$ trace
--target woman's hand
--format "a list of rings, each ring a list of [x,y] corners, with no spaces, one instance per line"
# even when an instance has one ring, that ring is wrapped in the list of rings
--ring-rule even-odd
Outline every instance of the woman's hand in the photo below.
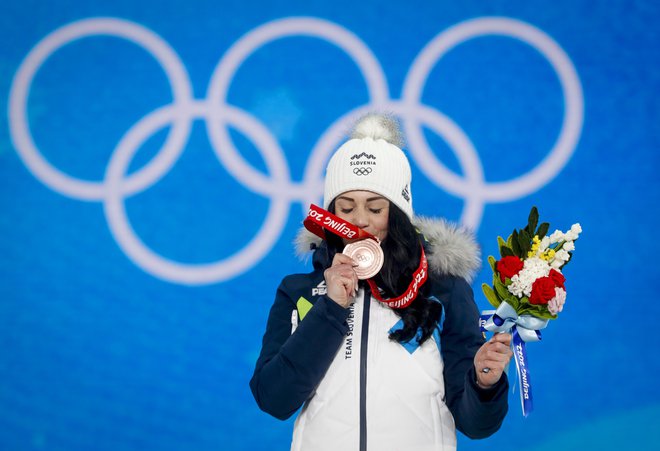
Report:
[[[513,354],[510,348],[511,340],[511,334],[507,333],[498,333],[480,347],[474,358],[474,365],[477,376],[477,384],[482,388],[489,388],[499,381],[506,365],[508,364]]]
[[[357,292],[358,284],[358,279],[354,269],[357,265],[349,256],[337,252],[334,257],[332,264],[324,273],[327,289],[327,293],[328,297],[338,304],[347,309],[354,297]]]

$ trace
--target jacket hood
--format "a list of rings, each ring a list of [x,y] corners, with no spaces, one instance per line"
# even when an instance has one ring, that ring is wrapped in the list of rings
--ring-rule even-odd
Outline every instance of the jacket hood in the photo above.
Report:
[[[444,276],[448,275],[464,278],[471,284],[477,271],[481,265],[480,249],[472,232],[458,225],[439,218],[431,218],[416,216],[413,220],[413,224],[426,239],[426,251],[430,272]],[[311,251],[318,249],[323,240],[302,227],[295,240],[296,253],[302,259],[309,257]]]

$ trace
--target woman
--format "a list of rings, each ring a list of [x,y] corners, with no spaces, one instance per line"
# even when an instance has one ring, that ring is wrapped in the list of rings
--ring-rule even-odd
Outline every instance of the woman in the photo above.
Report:
[[[486,344],[478,326],[478,311],[468,282],[479,265],[478,249],[470,235],[441,221],[413,218],[410,166],[401,148],[397,124],[386,116],[370,115],[358,121],[351,138],[336,151],[327,166],[323,208],[380,240],[384,256],[383,267],[368,285],[357,278],[357,262],[341,251],[351,241],[326,231],[324,241],[303,232],[298,247],[314,248],[312,273],[290,275],[282,280],[270,313],[261,351],[250,386],[260,409],[285,420],[303,406],[295,424],[291,450],[447,450],[456,448],[455,428],[472,438],[484,438],[498,430],[507,411],[507,378],[503,371],[511,357],[510,334],[497,334]],[[386,300],[409,293],[414,300],[403,308],[390,308]],[[417,291],[411,292],[413,275],[427,274]]]

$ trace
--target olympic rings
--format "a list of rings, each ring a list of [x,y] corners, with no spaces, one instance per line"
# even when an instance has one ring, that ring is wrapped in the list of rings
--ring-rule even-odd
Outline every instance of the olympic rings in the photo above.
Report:
[[[353,172],[355,175],[362,176],[370,174],[372,172],[372,168],[370,167],[362,168],[364,167],[357,167],[353,169]]]
[[[42,64],[57,50],[69,43],[85,37],[107,35],[123,38],[141,46],[150,53],[164,69],[173,91],[174,104],[183,105],[192,100],[192,88],[185,68],[174,51],[158,36],[148,29],[132,22],[110,19],[88,19],[72,23],[53,32],[37,44],[24,59],[14,78],[9,97],[10,134],[19,155],[30,171],[45,185],[62,194],[79,200],[103,200],[105,189],[105,184],[75,179],[54,168],[42,156],[32,138],[28,122],[27,109],[27,98],[34,77]],[[163,175],[167,169],[167,163],[182,152],[190,130],[190,122],[184,117],[177,117],[161,153],[148,164],[130,177],[123,188],[126,194],[134,194],[147,188]]]
[[[354,34],[334,23],[316,18],[302,17],[276,20],[257,27],[236,41],[219,62],[212,75],[205,99],[195,99],[189,76],[178,56],[161,37],[145,27],[129,21],[113,18],[84,19],[64,26],[47,35],[28,53],[14,76],[9,96],[9,125],[11,137],[18,154],[30,172],[46,186],[63,195],[79,200],[101,201],[112,235],[127,257],[149,274],[174,283],[197,285],[229,280],[247,271],[269,253],[284,229],[292,202],[300,202],[303,214],[310,202],[318,202],[323,190],[323,171],[332,153],[339,145],[349,124],[365,112],[375,109],[386,109],[401,117],[408,140],[411,158],[431,182],[465,201],[461,222],[474,230],[479,226],[485,203],[510,201],[537,191],[559,173],[571,156],[577,144],[583,124],[584,100],[578,75],[569,57],[551,37],[527,23],[507,18],[478,18],[460,23],[438,34],[418,55],[407,74],[401,100],[391,99],[384,71],[370,49]],[[75,178],[53,167],[43,156],[33,140],[28,120],[27,101],[33,79],[45,61],[60,48],[79,39],[105,35],[125,39],[136,44],[152,55],[161,66],[172,88],[172,103],[157,108],[133,125],[120,140],[111,156],[103,182],[94,182]],[[559,135],[548,156],[527,174],[509,181],[486,183],[478,152],[462,129],[448,117],[435,109],[420,103],[422,92],[431,70],[446,53],[463,42],[488,35],[504,36],[519,40],[537,50],[557,73],[564,98],[565,112]],[[174,165],[184,151],[194,120],[204,120],[212,147],[218,159],[235,179],[248,189],[271,200],[264,222],[254,238],[233,256],[208,264],[187,264],[168,260],[147,247],[134,232],[124,208],[124,200],[155,185]],[[370,101],[339,117],[318,139],[308,159],[301,182],[293,182],[285,155],[279,144],[266,127],[246,112],[227,103],[227,95],[235,72],[253,52],[279,38],[305,36],[324,40],[343,50],[354,62],[365,79]],[[424,137],[421,126],[426,126],[441,136],[456,155],[462,170],[462,177],[447,169],[436,157]],[[155,133],[169,125],[170,131],[161,149],[145,166],[128,176],[127,170],[136,152]],[[248,137],[263,157],[268,173],[264,174],[250,165],[232,143],[228,131],[230,125]],[[372,168],[355,168],[360,174]]]

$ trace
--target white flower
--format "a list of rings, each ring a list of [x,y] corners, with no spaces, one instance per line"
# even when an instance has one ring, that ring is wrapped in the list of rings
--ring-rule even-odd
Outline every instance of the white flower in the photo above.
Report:
[[[511,283],[507,288],[509,292],[520,298],[524,296],[530,296],[533,282],[538,278],[547,276],[551,270],[550,266],[546,261],[536,257],[525,259],[523,269],[511,278]]]
[[[563,240],[564,238],[564,233],[560,230],[555,230],[550,237],[550,242],[552,243],[556,243]]]
[[[579,235],[582,231],[581,227],[579,223],[577,223],[572,225],[571,229],[565,234],[565,240],[568,241],[575,241],[578,237]]]
[[[548,309],[551,314],[555,315],[563,310],[563,306],[565,303],[566,297],[566,293],[564,289],[557,287],[555,289],[555,297],[549,301],[547,305]]]
[[[562,248],[562,249],[556,252],[554,260],[559,260],[563,262],[569,261],[570,255],[566,250]]]
[[[566,241],[562,247],[562,249],[563,249],[567,251],[571,251],[575,250],[575,246],[573,241]]]
[[[551,242],[551,241],[550,237],[546,236],[541,240],[539,249],[538,254],[541,254],[547,250]]]

